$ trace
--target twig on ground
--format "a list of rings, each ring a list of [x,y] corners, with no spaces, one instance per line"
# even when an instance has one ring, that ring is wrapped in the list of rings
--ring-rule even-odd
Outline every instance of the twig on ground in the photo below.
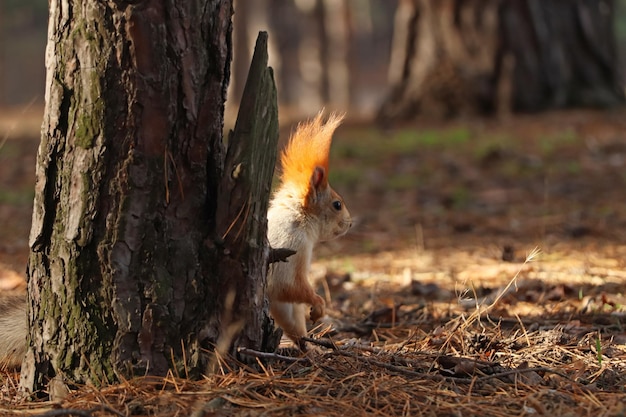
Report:
[[[267,359],[281,361],[289,363],[310,363],[310,360],[307,358],[299,358],[291,357],[269,352],[262,352],[254,350],[247,348],[239,348],[238,353],[248,356],[254,357],[262,359]]]
[[[569,381],[575,382],[570,377],[563,373],[559,371],[550,368],[544,367],[535,367],[531,368],[521,368],[513,369],[492,374],[481,377],[476,380],[479,382],[483,382],[490,379],[496,378],[500,378],[506,376],[524,373],[531,372],[541,372],[552,373],[557,375]]]
[[[340,348],[330,339],[311,338],[309,337],[302,337],[301,339],[304,341],[330,349],[334,350],[338,350]]]
[[[384,362],[353,352],[349,352],[337,346],[330,339],[316,339],[305,337],[303,337],[303,340],[315,344],[332,349],[333,353],[336,353],[342,356],[364,361],[371,365],[386,369],[393,372],[406,376],[421,378],[438,381],[445,380],[463,383],[469,383],[470,379],[438,375],[415,371],[402,366],[395,365]],[[391,353],[390,356],[394,356]]]
[[[59,417],[66,416],[89,417],[93,417],[93,413],[103,411],[113,414],[120,417],[126,417],[126,415],[110,407],[103,405],[98,406],[89,410],[71,409],[60,409],[52,410],[39,414],[38,414],[33,417]]]

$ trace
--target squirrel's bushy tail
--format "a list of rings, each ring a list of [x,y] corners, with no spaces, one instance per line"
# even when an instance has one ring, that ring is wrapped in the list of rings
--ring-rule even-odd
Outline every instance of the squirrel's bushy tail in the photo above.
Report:
[[[299,124],[296,130],[292,135],[286,147],[281,156],[281,180],[283,184],[289,183],[296,186],[302,191],[302,195],[306,195],[309,186],[312,174],[317,167],[323,168],[327,174],[330,147],[334,131],[342,121],[344,116],[332,112],[324,123],[323,118],[323,109],[315,118],[307,122]]]
[[[27,317],[27,302],[26,295],[6,296],[0,297],[0,369],[16,368],[20,367],[26,351],[26,343],[28,330]]]

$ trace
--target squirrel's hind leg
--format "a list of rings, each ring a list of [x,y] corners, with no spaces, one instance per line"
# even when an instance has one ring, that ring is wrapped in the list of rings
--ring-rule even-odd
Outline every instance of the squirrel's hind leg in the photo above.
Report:
[[[306,320],[306,315],[307,305],[299,303],[277,302],[272,302],[270,306],[270,312],[277,325],[282,328],[286,336],[287,336],[299,346],[301,350],[305,350],[304,342],[300,338],[307,335]]]

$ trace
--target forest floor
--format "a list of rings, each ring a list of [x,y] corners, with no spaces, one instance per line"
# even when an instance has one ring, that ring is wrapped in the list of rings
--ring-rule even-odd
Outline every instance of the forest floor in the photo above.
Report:
[[[15,396],[18,373],[0,372],[0,415],[64,415],[62,409],[77,409],[76,416],[204,416],[377,415],[486,416],[626,416],[626,109],[611,111],[578,111],[514,117],[504,120],[471,119],[442,123],[417,122],[382,131],[364,122],[349,122],[336,133],[331,164],[331,184],[343,195],[356,223],[346,237],[319,245],[312,274],[329,305],[328,318],[313,333],[315,348],[305,356],[285,347],[278,353],[241,352],[242,356],[258,361],[257,366],[232,368],[233,362],[225,359],[216,372],[199,381],[186,380],[182,374],[161,378],[139,378],[99,389],[84,386],[58,402],[28,402]],[[39,120],[34,116],[30,128],[11,130],[8,136],[0,131],[0,291],[23,291]]]

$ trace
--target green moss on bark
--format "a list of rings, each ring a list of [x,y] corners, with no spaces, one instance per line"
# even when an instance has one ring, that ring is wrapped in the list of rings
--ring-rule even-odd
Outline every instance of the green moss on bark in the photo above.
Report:
[[[97,70],[88,70],[90,75],[85,76],[87,79],[88,90],[81,93],[85,96],[80,100],[77,100],[79,107],[76,112],[77,116],[76,120],[75,139],[77,145],[85,149],[93,147],[96,140],[101,131],[101,127],[104,114],[104,105],[101,97],[100,78]]]

